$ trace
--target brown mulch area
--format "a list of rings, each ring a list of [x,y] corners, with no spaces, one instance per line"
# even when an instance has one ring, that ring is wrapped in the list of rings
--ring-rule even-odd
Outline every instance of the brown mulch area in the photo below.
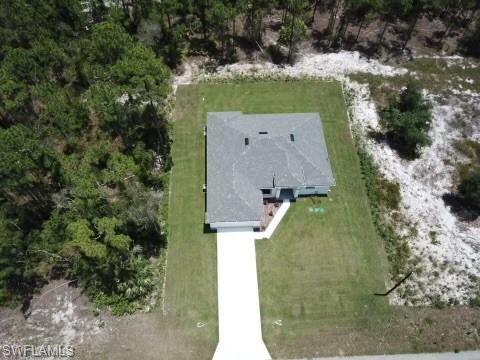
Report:
[[[280,201],[270,200],[264,200],[264,218],[261,224],[261,229],[262,231],[266,229],[278,210],[279,206],[280,207],[281,203]]]

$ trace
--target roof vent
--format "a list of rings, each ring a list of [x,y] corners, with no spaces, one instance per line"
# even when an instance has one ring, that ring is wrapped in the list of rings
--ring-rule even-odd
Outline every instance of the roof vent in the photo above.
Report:
[[[266,131],[261,131],[257,133],[259,134],[264,135],[269,133]]]
[[[249,139],[250,138],[246,137],[244,138],[244,142],[246,146],[249,145]]]
[[[290,134],[290,141],[292,142],[296,141],[295,140],[294,134]]]

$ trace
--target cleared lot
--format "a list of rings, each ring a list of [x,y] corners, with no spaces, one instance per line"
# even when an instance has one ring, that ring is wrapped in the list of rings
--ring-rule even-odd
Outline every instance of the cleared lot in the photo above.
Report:
[[[202,351],[194,358],[207,358],[213,355],[218,339],[215,234],[204,234],[203,221],[204,146],[203,129],[206,112],[234,110],[253,113],[294,112],[320,112],[337,185],[329,197],[315,200],[302,199],[293,204],[271,239],[257,242],[257,264],[264,340],[272,356],[315,355],[310,348],[303,350],[297,345],[306,342],[321,348],[320,333],[330,328],[350,329],[367,328],[390,312],[386,301],[372,296],[373,291],[383,290],[386,269],[383,248],[372,224],[358,161],[348,126],[345,107],[339,82],[303,81],[298,82],[262,82],[235,84],[208,84],[180,87],[178,91],[174,129],[172,189],[169,217],[169,249],[167,273],[166,304],[169,311],[176,315],[179,322],[198,342]],[[280,319],[282,326],[273,324]],[[309,210],[322,207],[321,211]]]

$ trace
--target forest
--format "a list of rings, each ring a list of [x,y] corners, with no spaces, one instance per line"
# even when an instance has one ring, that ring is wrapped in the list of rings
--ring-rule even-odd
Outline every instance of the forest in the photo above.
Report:
[[[169,113],[171,97],[171,72],[176,70],[187,55],[205,54],[222,62],[236,61],[236,49],[260,48],[275,62],[292,62],[299,43],[308,38],[317,38],[323,50],[354,49],[361,32],[370,21],[382,21],[377,40],[370,48],[371,55],[380,50],[387,28],[393,24],[404,24],[398,51],[406,48],[421,15],[440,19],[445,27],[434,40],[440,44],[450,33],[461,29],[463,35],[459,50],[467,55],[480,56],[480,1],[476,0],[249,0],[115,0],[44,0],[40,1],[0,0],[0,304],[27,306],[34,292],[51,278],[65,278],[81,287],[98,306],[106,306],[121,315],[142,308],[154,288],[155,261],[166,248],[166,235],[159,209],[164,198],[171,161],[170,156]],[[263,48],[266,18],[273,13],[280,15],[279,45]],[[311,26],[318,13],[328,14],[328,24],[322,33],[312,33]],[[356,36],[347,36],[347,30],[352,24],[358,28]],[[146,23],[157,25],[144,37]],[[476,179],[463,187],[475,186]]]

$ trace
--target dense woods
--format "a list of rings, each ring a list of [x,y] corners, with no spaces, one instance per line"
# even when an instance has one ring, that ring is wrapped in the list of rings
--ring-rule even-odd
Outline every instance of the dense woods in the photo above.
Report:
[[[64,276],[79,283],[98,304],[111,305],[113,310],[120,313],[136,309],[152,288],[152,269],[148,258],[157,254],[164,245],[158,213],[162,191],[162,172],[170,166],[168,124],[164,109],[169,91],[169,70],[150,48],[136,41],[128,31],[136,23],[120,12],[110,11],[97,2],[91,13],[85,12],[80,1],[51,1],[27,3],[22,1],[2,2],[1,16],[0,81],[0,234],[0,301],[4,303],[26,301],[35,288],[51,277]]]
[[[205,54],[225,62],[236,60],[236,49],[253,49],[269,55],[274,62],[292,62],[300,41],[310,38],[327,49],[354,49],[361,33],[370,22],[380,21],[382,25],[370,50],[375,53],[382,47],[388,27],[402,23],[400,50],[407,47],[420,17],[439,18],[446,27],[433,39],[440,44],[456,29],[463,30],[462,51],[475,56],[480,54],[479,0],[199,0],[115,0],[46,0],[40,1],[0,0],[0,304],[27,303],[35,290],[50,278],[64,277],[80,284],[97,304],[110,306],[115,313],[125,313],[140,308],[153,287],[153,258],[158,257],[166,243],[159,212],[165,185],[164,175],[171,165],[168,108],[170,70],[178,66],[186,54]],[[389,109],[386,122],[392,135],[402,132],[401,118],[413,119],[400,102]],[[279,17],[278,43],[264,48],[266,19],[273,14]],[[407,143],[412,156],[410,140],[423,146],[428,127],[420,124],[419,132],[407,132],[396,138],[397,145]],[[460,190],[478,202],[478,173],[471,172]],[[328,15],[328,24],[322,33],[314,33],[311,26],[319,13]],[[415,116],[423,117],[429,110],[418,102]],[[347,30],[352,26],[357,31],[353,34]]]
[[[400,53],[407,49],[421,19],[436,20],[441,24],[427,40],[429,46],[440,49],[451,36],[461,34],[461,39],[458,49],[467,54],[474,55],[480,52],[479,47],[478,12],[480,5],[479,0],[278,0],[274,1],[256,0],[205,0],[197,1],[187,0],[154,2],[135,0],[137,1],[121,2],[132,20],[148,14],[149,21],[154,21],[159,24],[160,30],[147,30],[153,33],[156,51],[163,56],[167,64],[174,66],[180,64],[183,54],[207,54],[223,62],[236,61],[236,49],[241,49],[248,53],[259,50],[276,62],[292,62],[296,51],[301,41],[308,39],[313,45],[322,50],[343,49],[356,49],[372,55],[380,53],[383,48]],[[366,30],[373,23],[373,33],[366,44],[359,45],[359,40]],[[273,44],[271,36],[267,36],[268,30],[276,31],[278,35],[272,36],[279,41]],[[327,19],[327,24],[317,25],[316,20],[319,15]],[[390,30],[395,36],[395,40],[391,40],[387,47],[387,36]],[[136,20],[136,29],[145,30]],[[367,30],[372,33],[372,27]]]

